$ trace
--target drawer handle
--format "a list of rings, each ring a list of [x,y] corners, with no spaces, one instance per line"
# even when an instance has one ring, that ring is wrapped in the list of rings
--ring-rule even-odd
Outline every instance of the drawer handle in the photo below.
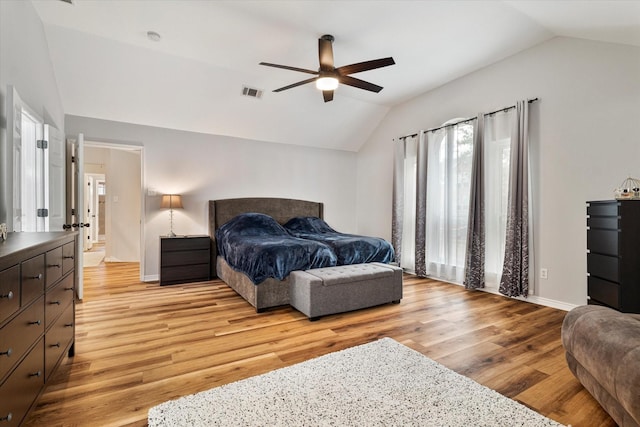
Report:
[[[9,348],[9,349],[3,352],[0,352],[0,355],[6,355],[7,357],[11,357],[12,352],[12,348]]]
[[[60,343],[59,342],[55,344],[53,344],[49,347],[54,347],[58,348],[60,347]]]
[[[53,305],[59,305],[62,303],[59,301],[51,301],[50,304]]]
[[[66,327],[72,327],[75,325],[72,323],[68,323],[63,325]]]
[[[41,320],[37,320],[37,321],[28,322],[29,325],[41,325],[42,321],[41,323]]]
[[[65,287],[64,290],[67,291],[72,291],[75,289],[72,287]]]
[[[5,298],[9,299],[9,300],[13,299],[14,294],[13,293],[12,291],[9,291],[9,293],[5,295],[0,295],[0,299]]]
[[[42,272],[41,274],[40,272],[37,276],[32,276],[27,278],[29,279],[38,280],[42,280],[43,276]]]
[[[39,377],[43,374],[42,373],[41,371],[37,371],[37,372],[29,374],[29,377]]]
[[[63,256],[63,259],[74,259],[74,256]]]
[[[1,418],[0,417],[0,421],[6,421],[10,422],[12,420],[13,416],[11,412],[10,411],[7,415]]]
[[[54,268],[52,267],[61,268],[61,264],[50,264],[46,266],[49,268]]]

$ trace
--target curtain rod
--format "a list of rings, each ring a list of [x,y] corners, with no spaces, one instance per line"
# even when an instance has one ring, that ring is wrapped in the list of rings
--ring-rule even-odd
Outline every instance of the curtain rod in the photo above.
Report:
[[[432,132],[448,127],[475,120],[478,118],[476,117],[472,117],[448,124],[434,128],[432,128],[422,131],[423,133]],[[511,106],[505,107],[488,113],[484,113],[484,116],[490,116],[500,112],[505,112],[516,107],[516,104]],[[412,138],[418,136],[418,133],[403,136],[396,138],[399,140],[408,138]],[[532,103],[538,101],[538,98],[535,98],[528,100],[528,103]]]

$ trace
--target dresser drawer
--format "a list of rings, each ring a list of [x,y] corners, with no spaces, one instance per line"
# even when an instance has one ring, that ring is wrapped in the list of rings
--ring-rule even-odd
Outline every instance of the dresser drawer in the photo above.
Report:
[[[619,303],[619,285],[616,283],[607,281],[596,277],[590,276],[588,279],[588,294],[590,298],[600,303],[603,303],[613,308],[618,309],[620,308]]]
[[[20,265],[16,265],[0,272],[0,324],[16,312],[17,312],[20,306],[20,297],[21,293],[20,288]]]
[[[48,382],[51,374],[59,361],[62,357],[64,352],[74,340],[74,307],[71,303],[66,308],[62,314],[45,334],[45,378]]]
[[[4,418],[8,417],[12,419],[0,423],[1,426],[18,426],[23,419],[44,385],[44,367],[43,340],[40,340],[25,359],[18,366],[0,387],[0,418]]]
[[[587,208],[587,214],[593,216],[618,216],[618,203],[614,202],[600,203],[590,202]]]
[[[62,246],[62,275],[66,275],[69,272],[74,269],[75,263],[75,242],[71,242],[66,244]]]
[[[588,273],[593,276],[613,282],[619,282],[619,258],[614,256],[604,255],[589,253],[587,256],[587,263]]]
[[[592,229],[587,231],[587,247],[591,253],[594,253],[618,256],[619,248],[618,244],[619,234],[618,230],[612,230]]]
[[[21,307],[24,307],[44,293],[45,275],[45,256],[43,254],[22,262],[21,266],[22,270],[21,279]]]
[[[39,300],[24,310],[10,322],[5,325],[0,331],[0,379],[12,369],[25,352],[44,332],[44,297],[41,297]]]
[[[45,318],[47,327],[54,322],[57,318],[67,307],[73,301],[74,291],[74,275],[69,273],[65,278],[52,288],[47,291],[45,299]]]
[[[614,216],[604,217],[595,216],[587,218],[587,226],[593,229],[594,228],[615,230],[619,230],[619,221],[618,217]]]
[[[46,287],[50,286],[57,282],[62,276],[63,262],[63,254],[62,246],[54,249],[47,252],[45,257],[46,267]]]

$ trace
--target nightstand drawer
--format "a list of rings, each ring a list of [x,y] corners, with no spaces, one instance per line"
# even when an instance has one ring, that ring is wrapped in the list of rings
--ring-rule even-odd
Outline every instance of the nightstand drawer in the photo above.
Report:
[[[587,207],[587,215],[596,216],[618,216],[618,202],[605,202],[603,203],[589,202],[589,204]]]
[[[161,273],[161,284],[173,284],[209,280],[209,270],[210,268],[208,264],[201,264],[199,265],[177,266],[169,268],[162,268]]]
[[[201,250],[208,250],[211,244],[210,239],[207,235],[206,237],[185,237],[165,238],[161,239],[161,250],[166,251]]]
[[[210,252],[207,250],[192,250],[188,251],[165,252],[162,256],[162,267],[181,266],[199,264],[204,264],[210,262]]]

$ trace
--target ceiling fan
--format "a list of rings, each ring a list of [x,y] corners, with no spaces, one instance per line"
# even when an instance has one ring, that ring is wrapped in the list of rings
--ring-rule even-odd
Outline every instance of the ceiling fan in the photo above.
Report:
[[[342,66],[338,68],[334,67],[334,62],[332,44],[335,38],[331,35],[323,35],[319,40],[319,62],[320,66],[317,71],[277,64],[260,62],[261,65],[301,72],[316,75],[315,77],[276,89],[272,92],[279,92],[316,81],[316,87],[323,92],[324,101],[328,102],[333,100],[334,90],[338,87],[339,83],[376,93],[381,91],[383,87],[352,77],[351,74],[367,71],[396,64],[392,57],[373,60]]]

